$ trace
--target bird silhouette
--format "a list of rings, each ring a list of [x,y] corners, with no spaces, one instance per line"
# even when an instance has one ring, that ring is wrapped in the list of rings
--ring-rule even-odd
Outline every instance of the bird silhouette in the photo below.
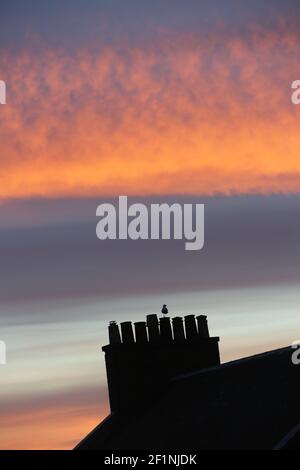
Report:
[[[161,313],[165,314],[164,315],[168,314],[168,309],[166,304],[163,304],[161,311]]]

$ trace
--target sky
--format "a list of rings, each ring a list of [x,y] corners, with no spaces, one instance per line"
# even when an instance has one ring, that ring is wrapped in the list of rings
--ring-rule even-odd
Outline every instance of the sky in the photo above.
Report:
[[[146,314],[159,312],[161,305],[167,302],[171,314],[207,313],[212,334],[220,336],[221,359],[226,361],[289,344],[300,336],[298,314],[300,269],[299,265],[300,141],[300,107],[291,104],[291,83],[299,77],[299,1],[173,0],[88,0],[9,0],[2,0],[0,20],[0,79],[7,83],[7,105],[0,105],[0,339],[7,344],[7,364],[0,367],[0,404],[1,408],[0,449],[70,449],[109,413],[104,362],[101,346],[107,343],[107,325],[110,320],[141,320]],[[114,202],[125,193],[131,202],[205,203],[205,246],[200,252],[185,252],[183,241],[101,241],[96,238],[96,207],[103,202]]]

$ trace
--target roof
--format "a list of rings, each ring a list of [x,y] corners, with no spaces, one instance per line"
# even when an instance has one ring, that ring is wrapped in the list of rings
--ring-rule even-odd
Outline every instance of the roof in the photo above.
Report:
[[[162,392],[161,397],[148,408],[138,414],[129,409],[127,414],[110,415],[99,425],[78,445],[76,449],[193,449],[272,449],[280,443],[300,421],[300,366],[294,366],[291,360],[292,349],[287,347],[227,363],[174,378]]]

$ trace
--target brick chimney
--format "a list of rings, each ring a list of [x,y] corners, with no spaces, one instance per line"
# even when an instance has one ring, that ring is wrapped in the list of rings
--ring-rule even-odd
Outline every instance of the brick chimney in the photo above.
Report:
[[[176,317],[171,320],[169,316],[158,319],[156,314],[147,315],[146,321],[141,321],[134,323],[134,331],[131,321],[122,322],[119,327],[116,322],[109,322],[109,344],[102,348],[105,356],[111,412],[133,413],[149,405],[162,391],[169,381],[179,375],[195,371],[204,368],[220,364],[219,348],[218,347],[219,337],[210,337],[207,322],[206,316],[200,315],[195,320],[195,315],[187,315],[183,317]]]

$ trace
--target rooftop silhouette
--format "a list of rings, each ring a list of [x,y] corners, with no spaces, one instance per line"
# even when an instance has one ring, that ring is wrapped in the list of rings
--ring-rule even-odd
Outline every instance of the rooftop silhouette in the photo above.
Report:
[[[146,320],[137,322],[125,321],[119,325],[114,321],[110,322],[108,328],[109,344],[102,348],[105,357],[111,414],[130,415],[138,415],[148,408],[161,396],[165,393],[166,388],[170,381],[178,376],[220,364],[220,359],[218,343],[220,337],[210,337],[206,315],[199,315],[195,319],[195,315],[178,316],[171,318],[165,315],[168,311],[165,304],[162,309],[164,316],[159,319],[155,313],[147,315]]]
[[[77,445],[77,450],[100,449],[222,449],[281,449],[292,445],[300,447],[299,427],[300,405],[298,391],[300,384],[299,368],[292,364],[290,347],[272,351],[220,365],[219,337],[210,337],[206,316],[162,317],[153,314],[147,316],[146,321],[134,322],[134,328],[130,321],[123,322],[119,325],[112,321],[109,326],[109,344],[102,348],[105,354],[111,414]]]

